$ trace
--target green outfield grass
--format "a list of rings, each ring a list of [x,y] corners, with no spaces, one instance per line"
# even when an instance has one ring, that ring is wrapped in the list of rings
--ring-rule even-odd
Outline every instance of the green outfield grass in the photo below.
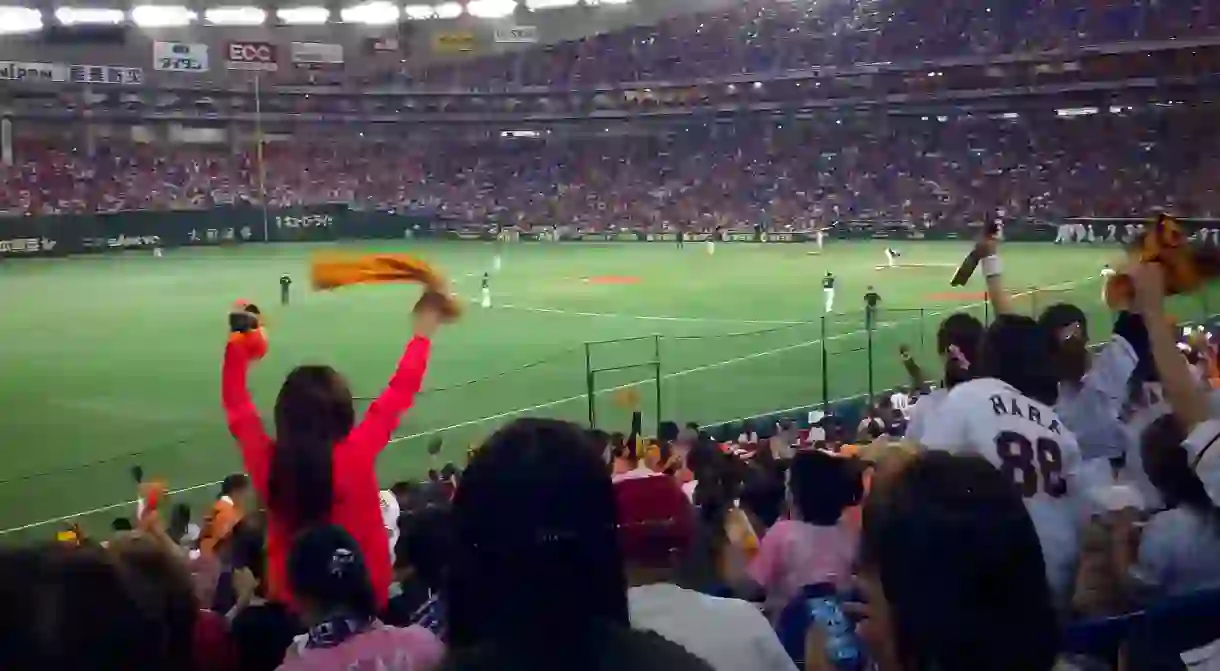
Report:
[[[509,244],[503,269],[493,277],[493,309],[470,308],[463,320],[438,336],[425,391],[379,462],[384,481],[421,477],[431,462],[423,449],[429,435],[443,432],[446,448],[439,462],[460,459],[470,444],[509,418],[532,414],[587,420],[586,342],[659,334],[654,338],[592,346],[588,351],[594,369],[646,364],[660,351],[660,412],[665,418],[711,423],[821,401],[825,374],[830,399],[866,391],[868,337],[859,310],[867,285],[875,285],[885,302],[872,342],[877,388],[902,382],[895,352],[900,343],[911,344],[930,365],[933,334],[941,315],[966,305],[982,316],[980,278],[965,292],[950,289],[947,279],[968,248],[966,243],[902,243],[906,268],[879,269],[885,242],[834,243],[816,257],[803,245],[722,244],[710,258],[701,245],[582,244]],[[0,528],[6,541],[51,535],[57,520],[81,514],[92,527],[128,513],[133,490],[126,471],[137,462],[196,503],[215,495],[211,483],[240,466],[219,407],[219,370],[228,307],[238,297],[261,303],[269,313],[272,350],[251,376],[252,391],[263,410],[269,410],[279,382],[290,368],[304,362],[330,363],[345,373],[359,396],[376,395],[409,336],[409,311],[419,289],[401,286],[357,287],[329,294],[307,291],[307,257],[320,246],[247,246],[224,249],[178,249],[157,260],[150,253],[0,263],[0,371],[0,445]],[[1115,249],[1012,244],[1005,248],[1006,279],[1026,307],[1069,299],[1101,317],[1097,272]],[[350,250],[415,252],[444,269],[464,297],[473,298],[494,248],[480,243],[401,243],[345,245]],[[611,401],[615,388],[638,384],[650,426],[658,416],[651,367],[600,373],[593,380],[600,425],[621,425],[623,414]],[[846,312],[823,320],[820,277],[828,268],[840,277],[836,310]],[[284,272],[296,278],[291,307],[279,308],[277,278]],[[1181,317],[1195,317],[1201,310],[1193,302],[1181,308]],[[1103,335],[1105,319],[1097,318],[1094,337]]]

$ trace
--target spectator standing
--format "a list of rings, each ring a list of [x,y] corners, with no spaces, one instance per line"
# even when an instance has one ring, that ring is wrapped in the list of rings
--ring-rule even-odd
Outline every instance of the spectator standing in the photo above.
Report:
[[[327,366],[300,366],[293,370],[282,385],[275,407],[276,439],[267,436],[247,388],[246,378],[251,361],[244,348],[231,341],[226,350],[222,375],[222,396],[230,430],[236,438],[253,487],[268,504],[268,583],[270,599],[291,601],[291,592],[286,580],[285,567],[291,539],[302,530],[331,521],[348,530],[362,546],[379,607],[387,601],[391,574],[389,541],[380,511],[375,462],[422,385],[431,349],[431,338],[442,320],[442,306],[449,298],[426,292],[414,308],[414,336],[408,344],[387,387],[370,406],[363,420],[357,425],[351,392],[341,375]]]
[[[765,617],[751,604],[740,600],[719,598],[682,588],[676,582],[677,568],[692,546],[696,521],[694,509],[675,481],[667,476],[618,481],[614,486],[618,516],[618,533],[629,583],[628,601],[631,624],[636,629],[653,631],[685,648],[708,663],[718,671],[736,671],[740,669],[795,671],[794,666]]]
[[[999,471],[979,457],[932,452],[912,457],[877,483],[877,489],[865,504],[858,567],[858,585],[864,602],[853,609],[862,618],[856,629],[879,671],[1048,671],[1054,667],[1059,642],[1058,623],[1042,557],[1039,537],[1018,493]],[[824,659],[817,630],[810,635],[808,659]]]
[[[911,410],[905,437],[908,442],[919,443],[941,404],[953,387],[971,379],[976,375],[979,349],[984,331],[982,323],[975,317],[967,313],[956,313],[944,319],[937,331],[937,351],[942,359],[943,373],[941,386],[927,394],[922,394]],[[918,366],[909,356],[909,352],[904,352],[904,362],[913,377],[920,377]]]
[[[525,419],[513,422],[494,433],[470,461],[454,501],[454,552],[445,592],[449,602],[449,643],[454,652],[447,668],[467,670],[506,670],[548,668],[599,670],[636,669],[708,669],[706,663],[656,634],[632,630],[628,614],[627,585],[617,536],[614,488],[589,434],[573,424],[553,420]]]
[[[220,493],[204,520],[199,533],[199,544],[201,553],[211,556],[215,555],[217,543],[227,537],[242,518],[249,505],[249,500],[253,493],[250,484],[249,476],[243,473],[237,473],[225,477],[221,484]]]
[[[954,387],[939,407],[937,419],[923,436],[922,443],[926,448],[954,453],[982,455],[1008,478],[1026,501],[1042,542],[1050,583],[1066,606],[1070,596],[1080,545],[1082,495],[1089,487],[1093,469],[1086,469],[1074,434],[1065,426],[1054,411],[1059,382],[1052,363],[1054,344],[1051,334],[1027,316],[1001,313],[986,331],[979,364],[980,377]],[[1108,472],[1110,467],[1104,459],[1088,466],[1099,466]]]
[[[1183,442],[1186,436],[1171,414],[1156,421],[1145,431],[1141,447],[1143,467],[1150,481],[1160,492],[1168,509],[1155,513],[1138,533],[1132,516],[1120,516],[1114,527],[1115,538],[1113,546],[1117,554],[1118,574],[1127,576],[1131,594],[1138,601],[1147,601],[1156,597],[1180,595],[1203,589],[1220,587],[1220,511],[1208,495],[1197,475],[1192,470]]]
[[[339,526],[320,526],[304,532],[296,541],[289,560],[289,581],[308,631],[293,641],[280,668],[284,671],[330,671],[336,669],[377,669],[383,671],[424,671],[437,667],[443,656],[444,647],[438,638],[426,629],[415,626],[400,628],[386,625],[377,618],[377,598],[359,544]]]

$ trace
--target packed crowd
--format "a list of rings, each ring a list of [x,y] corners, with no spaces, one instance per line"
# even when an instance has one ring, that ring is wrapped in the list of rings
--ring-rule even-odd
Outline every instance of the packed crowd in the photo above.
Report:
[[[450,318],[448,296],[426,292],[414,309],[414,332],[386,388],[358,420],[345,380],[330,367],[300,366],[287,375],[275,404],[272,438],[246,388],[246,373],[267,351],[257,318],[247,309],[232,313],[222,372],[222,403],[247,471],[226,478],[209,513],[195,525],[182,507],[163,517],[162,486],[145,482],[135,519],[117,519],[113,538],[0,551],[0,591],[6,599],[0,662],[5,669],[260,670],[595,669],[977,671],[1184,667],[1182,659],[1220,637],[1220,617],[1202,617],[1152,646],[1109,646],[1084,657],[1069,643],[1072,624],[1220,587],[1220,424],[1213,394],[1182,353],[1163,305],[1171,280],[1158,262],[1127,268],[1134,292],[1115,317],[1113,337],[1091,356],[1085,315],[1073,305],[1050,306],[1037,320],[1013,313],[1006,296],[999,248],[986,240],[977,247],[997,318],[989,326],[964,313],[947,316],[936,335],[943,369],[933,390],[918,362],[903,354],[916,399],[901,391],[877,404],[850,434],[838,418],[815,416],[809,428],[740,426],[729,450],[696,426],[663,425],[646,440],[637,413],[629,434],[608,434],[543,418],[513,420],[471,451],[463,469],[450,464],[423,484],[400,483],[379,492],[374,464],[426,376],[432,345]]]
[[[1144,216],[1156,206],[1186,215],[1220,215],[1220,195],[1214,178],[1220,142],[1208,108],[1138,107],[1118,113],[1063,117],[1050,110],[1012,115],[898,116],[808,120],[745,119],[735,124],[689,125],[604,133],[588,128],[524,138],[447,139],[440,136],[414,143],[352,139],[359,149],[340,140],[268,144],[261,166],[256,151],[115,144],[99,148],[94,157],[58,144],[19,141],[13,166],[1,166],[0,209],[15,215],[108,212],[130,209],[187,209],[237,201],[280,206],[343,201],[365,209],[409,209],[468,224],[571,225],[584,228],[746,225],[802,229],[844,221],[973,222],[1022,217],[1045,221],[1066,216]]]
[[[893,0],[790,2],[750,0],[716,12],[678,16],[654,25],[637,27],[515,53],[432,67],[411,80],[436,87],[496,90],[519,86],[576,87],[638,81],[686,81],[714,76],[783,71],[817,66],[919,61],[955,56],[970,56],[1065,49],[1131,40],[1152,41],[1215,35],[1220,25],[1220,4],[1213,0],[1136,0],[1020,0],[984,5],[968,0],[954,0],[934,4]]]

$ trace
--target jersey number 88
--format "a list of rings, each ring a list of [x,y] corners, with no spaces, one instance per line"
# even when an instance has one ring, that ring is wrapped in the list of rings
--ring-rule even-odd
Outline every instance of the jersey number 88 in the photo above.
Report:
[[[996,436],[995,441],[1002,475],[1014,482],[1023,497],[1028,498],[1044,493],[1054,498],[1063,497],[1067,492],[1067,484],[1063,477],[1062,453],[1059,444],[1050,438],[1042,437],[1033,440],[1015,431],[1003,431]]]

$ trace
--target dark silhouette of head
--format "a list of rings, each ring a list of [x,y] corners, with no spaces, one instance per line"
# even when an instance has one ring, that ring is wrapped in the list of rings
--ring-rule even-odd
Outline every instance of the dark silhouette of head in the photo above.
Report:
[[[479,645],[538,646],[549,651],[575,653],[593,632],[608,624],[628,627],[625,574],[617,537],[615,497],[611,481],[585,429],[559,420],[520,419],[500,429],[487,440],[468,465],[453,502],[453,545],[447,584],[450,644],[457,648]]]
[[[1059,391],[1059,376],[1055,368],[1055,343],[1051,333],[1031,318],[1023,315],[1003,314],[998,316],[985,331],[980,359],[980,373],[985,376],[996,378],[1014,387],[1025,396],[1047,405],[1055,405]]]
[[[792,506],[802,521],[819,526],[832,526],[838,522],[845,508],[858,504],[863,494],[862,484],[857,471],[853,470],[850,460],[833,456],[820,451],[802,451],[795,455],[788,470],[788,488],[791,493]]]
[[[276,438],[268,485],[269,489],[268,506],[271,512],[297,529],[325,522],[332,505],[332,453],[335,445],[346,437],[353,427],[355,415],[352,395],[345,380],[329,366],[307,365],[295,368],[284,381],[275,404],[275,417]]]
[[[1166,505],[1173,507],[1183,506],[1212,517],[1220,524],[1220,511],[1208,495],[1205,487],[1191,466],[1189,455],[1183,445],[1187,435],[1174,415],[1166,414],[1150,424],[1142,434],[1140,447],[1143,467],[1146,475],[1162,496]]]
[[[937,352],[945,360],[943,381],[945,386],[949,388],[976,377],[979,360],[979,352],[984,331],[982,323],[973,315],[966,313],[955,313],[946,318],[941,324],[937,333]]]
[[[364,559],[358,544],[347,532],[338,526],[322,525],[306,530],[296,538],[288,559],[288,579],[301,607],[305,620],[312,625],[324,617],[337,613],[355,617],[374,617],[377,613],[375,596]]]
[[[1050,305],[1039,317],[1038,323],[1051,334],[1054,342],[1054,364],[1060,380],[1070,384],[1079,385],[1090,364],[1090,357],[1088,349],[1089,338],[1087,317],[1079,307],[1065,303]]]
[[[168,598],[155,576],[145,576],[116,553],[96,546],[73,547],[64,543],[45,547],[0,549],[0,596],[8,606],[0,617],[0,667],[14,671],[53,669],[156,671],[190,667],[190,639],[180,636],[182,629],[166,619],[163,607]]]
[[[875,608],[884,611],[889,630],[886,634],[900,667],[912,671],[977,671],[1049,671],[1054,665],[1059,640],[1058,625],[1039,540],[1032,521],[1017,490],[994,467],[981,458],[934,451],[919,455],[877,484],[865,503],[858,564],[862,590]]]

